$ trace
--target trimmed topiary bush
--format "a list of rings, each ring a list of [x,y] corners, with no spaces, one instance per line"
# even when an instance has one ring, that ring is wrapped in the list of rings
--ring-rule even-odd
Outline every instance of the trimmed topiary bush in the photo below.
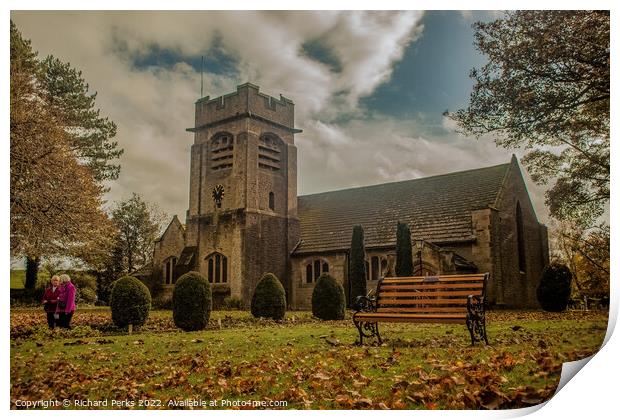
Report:
[[[172,298],[173,319],[176,326],[186,331],[195,331],[203,329],[207,326],[212,308],[212,295],[211,286],[207,280],[198,272],[192,271],[181,276],[177,281],[174,288]]]
[[[144,284],[134,277],[130,276],[126,276],[114,281],[110,296],[110,306],[112,314],[112,320],[116,326],[123,328],[131,324],[136,328],[144,324],[148,317],[151,304],[151,296],[149,290]]]
[[[327,273],[323,273],[318,279],[313,291],[312,298],[312,312],[315,317],[324,320],[340,320],[344,319],[345,309],[345,296],[343,286],[336,280]]]
[[[286,302],[285,291],[282,285],[276,276],[271,273],[266,273],[261,279],[257,285],[252,298],[251,305],[251,312],[254,317],[259,318],[271,318],[275,320],[281,320],[284,316],[286,308]]]
[[[571,283],[573,275],[567,266],[560,264],[552,264],[545,267],[541,276],[540,283],[537,290],[537,297],[539,302],[544,310],[552,312],[560,312],[565,310],[568,304],[571,292]]]

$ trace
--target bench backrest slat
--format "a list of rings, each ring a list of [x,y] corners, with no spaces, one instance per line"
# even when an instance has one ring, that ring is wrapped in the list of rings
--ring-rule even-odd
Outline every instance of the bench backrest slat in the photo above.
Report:
[[[382,307],[378,308],[377,312],[394,313],[463,313],[467,310],[460,306],[447,306],[443,307],[439,306],[430,306],[421,305],[423,306],[412,307],[414,306],[404,307]]]
[[[412,298],[431,297],[453,297],[460,296],[458,297],[480,294],[482,288],[475,290],[426,290],[418,291],[412,290],[396,291],[392,290],[384,291],[380,294],[382,298],[392,297]]]
[[[379,299],[379,305],[418,305],[422,304],[435,305],[464,305],[468,302],[466,298],[456,299],[435,299],[431,298],[427,299],[405,299],[387,298]]]
[[[429,290],[433,289],[448,290],[478,290],[483,287],[483,282],[469,282],[467,283],[460,283],[450,284],[444,283],[434,284],[436,283],[428,284],[419,283],[413,284],[382,284],[381,289],[386,292],[392,290]]]
[[[440,313],[466,313],[467,298],[469,295],[478,296],[483,296],[486,285],[487,274],[461,275],[444,275],[429,277],[411,277],[385,278],[380,281],[377,287],[377,294],[378,312],[403,313],[423,313],[427,314]]]
[[[480,282],[484,280],[484,275],[479,275],[475,275],[467,276],[463,275],[459,276],[445,276],[423,277],[399,277],[385,278],[381,281],[386,284],[416,283],[430,283],[434,282],[449,283],[457,283]]]

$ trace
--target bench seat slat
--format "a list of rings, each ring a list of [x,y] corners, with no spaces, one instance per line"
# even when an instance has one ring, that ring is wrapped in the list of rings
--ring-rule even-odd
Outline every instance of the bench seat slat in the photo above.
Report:
[[[401,322],[425,322],[448,323],[452,322],[461,323],[466,320],[466,316],[459,314],[415,314],[369,313],[360,313],[355,315],[355,320],[362,321],[373,321],[380,322],[378,321]]]

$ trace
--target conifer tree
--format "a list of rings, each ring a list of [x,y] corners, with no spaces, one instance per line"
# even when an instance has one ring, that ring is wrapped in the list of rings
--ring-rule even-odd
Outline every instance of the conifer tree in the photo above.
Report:
[[[356,224],[353,229],[350,252],[350,260],[349,279],[351,286],[351,292],[350,299],[354,302],[358,296],[364,296],[367,294],[366,281],[365,249],[364,242],[364,232],[362,226]]]
[[[412,245],[411,240],[411,233],[407,224],[398,222],[397,226],[396,259],[395,273],[397,277],[405,277],[413,275]]]

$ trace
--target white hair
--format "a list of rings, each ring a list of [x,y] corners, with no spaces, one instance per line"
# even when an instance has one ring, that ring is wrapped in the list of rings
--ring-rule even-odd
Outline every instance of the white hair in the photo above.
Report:
[[[63,274],[59,276],[60,280],[63,284],[69,282],[71,280],[69,275],[67,274]]]

